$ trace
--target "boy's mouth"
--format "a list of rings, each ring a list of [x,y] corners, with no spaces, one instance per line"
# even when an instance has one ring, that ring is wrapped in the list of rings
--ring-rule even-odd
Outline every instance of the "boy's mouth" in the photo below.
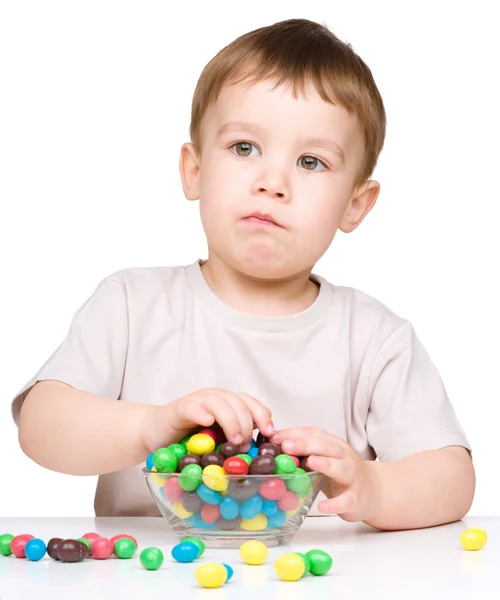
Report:
[[[274,218],[267,214],[260,212],[255,212],[242,219],[249,224],[260,226],[281,227],[281,225],[274,220]]]

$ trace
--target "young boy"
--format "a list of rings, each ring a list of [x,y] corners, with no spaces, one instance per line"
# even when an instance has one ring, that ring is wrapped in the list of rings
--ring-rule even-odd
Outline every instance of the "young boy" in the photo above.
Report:
[[[255,426],[291,454],[309,456],[308,465],[330,478],[318,510],[386,530],[425,527],[458,520],[468,512],[474,495],[475,475],[468,443],[439,376],[410,323],[361,291],[331,284],[311,271],[330,245],[338,229],[352,232],[374,206],[381,186],[370,178],[384,143],[386,117],[383,103],[368,66],[349,48],[321,24],[297,18],[244,34],[217,54],[203,70],[194,95],[190,133],[192,142],[182,145],[179,169],[186,198],[200,201],[201,220],[208,240],[208,259],[183,267],[123,269],[106,277],[75,315],[64,342],[13,400],[12,410],[23,451],[38,464],[62,473],[99,476],[95,500],[96,516],[159,515],[140,472],[149,453],[179,440],[196,427],[220,423],[229,439],[245,447]]]

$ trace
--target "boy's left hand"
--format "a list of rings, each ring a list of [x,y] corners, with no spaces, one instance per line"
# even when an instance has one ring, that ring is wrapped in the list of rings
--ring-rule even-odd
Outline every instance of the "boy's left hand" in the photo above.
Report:
[[[322,513],[337,514],[343,519],[350,522],[366,520],[375,508],[377,492],[376,483],[368,462],[363,460],[347,442],[321,429],[312,427],[299,427],[280,430],[271,438],[270,442],[281,444],[283,453],[298,456],[308,456],[308,467],[325,475],[329,478],[327,488],[323,490],[328,499],[319,503],[318,508]]]

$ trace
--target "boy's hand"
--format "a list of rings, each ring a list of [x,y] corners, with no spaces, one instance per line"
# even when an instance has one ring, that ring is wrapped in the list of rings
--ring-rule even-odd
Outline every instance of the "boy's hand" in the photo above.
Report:
[[[241,393],[235,393],[223,389],[207,388],[195,392],[165,405],[156,407],[150,416],[143,424],[143,436],[144,444],[148,450],[152,452],[159,448],[182,439],[198,426],[209,427],[216,423],[220,425],[226,436],[227,440],[239,445],[247,445],[251,441],[253,430],[257,427],[264,435],[271,436],[275,431],[272,421],[270,409],[259,401],[251,396]]]
[[[319,503],[318,508],[321,512],[329,514],[337,514],[346,521],[361,521],[367,519],[374,510],[378,495],[375,481],[366,461],[361,458],[347,442],[321,429],[312,427],[299,427],[277,431],[270,441],[282,445],[283,452],[294,456],[309,456],[307,463],[308,467],[315,471],[321,472],[329,478],[326,487],[323,491],[329,499]]]

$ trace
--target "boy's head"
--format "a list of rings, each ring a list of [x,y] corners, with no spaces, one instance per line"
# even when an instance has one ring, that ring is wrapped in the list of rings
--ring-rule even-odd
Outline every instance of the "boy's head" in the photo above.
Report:
[[[386,120],[383,102],[369,69],[353,50],[322,25],[304,19],[293,19],[255,30],[238,38],[218,53],[203,70],[194,93],[190,133],[192,141],[181,148],[180,169],[184,192],[188,199],[199,199],[202,222],[208,239],[209,255],[252,278],[270,280],[287,279],[310,271],[332,242],[338,228],[347,233],[357,227],[375,203],[380,187],[377,181],[369,181],[384,143]],[[276,225],[249,218],[254,213],[269,217]]]

